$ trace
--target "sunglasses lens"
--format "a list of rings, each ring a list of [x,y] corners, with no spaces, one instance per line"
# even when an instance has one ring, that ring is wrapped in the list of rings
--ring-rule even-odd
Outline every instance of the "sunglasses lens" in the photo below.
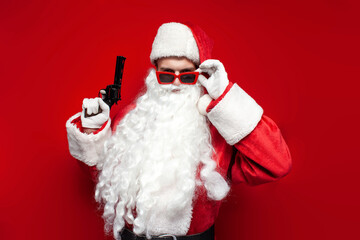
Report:
[[[194,74],[184,74],[186,75],[182,75],[181,78],[181,82],[186,83],[194,83],[196,79],[196,75]]]
[[[170,74],[159,74],[159,80],[163,83],[169,83],[173,82],[174,78],[174,76]]]

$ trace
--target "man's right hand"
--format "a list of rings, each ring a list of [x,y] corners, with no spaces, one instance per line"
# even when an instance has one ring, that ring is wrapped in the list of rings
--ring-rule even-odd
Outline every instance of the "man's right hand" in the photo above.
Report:
[[[110,109],[108,105],[100,98],[93,98],[89,99],[85,98],[83,101],[82,108],[81,121],[83,129],[84,128],[97,129],[101,128],[104,123],[109,120]],[[86,118],[86,114],[89,115],[93,115],[91,116],[87,116]],[[101,111],[99,114],[99,109],[101,109]]]

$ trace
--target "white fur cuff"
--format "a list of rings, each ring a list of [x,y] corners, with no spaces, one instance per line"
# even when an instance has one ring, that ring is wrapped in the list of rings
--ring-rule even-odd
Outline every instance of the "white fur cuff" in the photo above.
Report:
[[[69,146],[70,154],[75,158],[85,163],[90,166],[93,166],[98,164],[100,157],[103,152],[104,142],[111,136],[110,119],[107,123],[103,130],[96,134],[89,134],[83,133],[77,128],[78,127],[70,122],[77,118],[81,116],[81,112],[71,117],[66,123],[67,134]]]
[[[206,94],[204,95],[198,100],[197,107],[200,113],[201,114],[205,116],[207,115],[207,111],[206,110],[209,105],[213,100],[210,96],[211,95]]]
[[[228,144],[233,145],[249,134],[256,126],[260,120],[263,113],[263,109],[243,90],[235,83],[224,97],[207,115],[212,124],[216,127],[219,132],[224,138]]]

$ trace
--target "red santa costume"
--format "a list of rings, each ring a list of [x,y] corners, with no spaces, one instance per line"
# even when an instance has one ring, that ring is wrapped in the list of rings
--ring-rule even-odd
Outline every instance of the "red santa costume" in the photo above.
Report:
[[[235,83],[225,81],[227,84],[215,99],[204,93],[204,89],[201,84],[177,87],[174,94],[174,86],[164,86],[157,83],[154,69],[150,71],[146,80],[147,92],[137,99],[135,104],[123,110],[114,119],[106,121],[98,131],[86,135],[82,129],[81,112],[75,115],[66,122],[70,152],[72,156],[100,172],[96,189],[96,199],[104,204],[104,216],[106,230],[112,228],[115,239],[123,228],[131,228],[136,235],[156,236],[164,234],[178,235],[190,235],[204,232],[214,224],[221,202],[227,195],[230,184],[243,183],[254,185],[273,181],[287,174],[291,167],[291,157],[287,146],[276,124],[268,117],[264,115],[261,107],[244,91]],[[212,43],[202,30],[190,24],[168,23],[160,27],[154,41],[150,58],[153,64],[158,59],[166,57],[185,57],[197,65],[209,63],[217,64],[222,78],[228,79],[226,73],[220,61],[209,60],[212,47]]]

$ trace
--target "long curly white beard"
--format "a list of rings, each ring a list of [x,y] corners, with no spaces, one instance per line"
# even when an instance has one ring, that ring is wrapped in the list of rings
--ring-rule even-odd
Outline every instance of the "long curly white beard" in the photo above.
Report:
[[[196,104],[202,93],[200,85],[182,85],[178,87],[171,85],[159,85],[156,80],[155,70],[151,70],[146,80],[147,92],[137,99],[136,108],[129,112],[118,125],[115,133],[105,144],[105,156],[95,194],[96,201],[104,203],[104,211],[105,229],[108,233],[112,227],[114,237],[118,238],[118,232],[125,226],[125,221],[133,225],[133,231],[137,234],[155,235],[166,234],[182,235],[187,233],[191,221],[192,211],[192,203],[196,185],[204,184],[208,195],[212,199],[219,200],[225,197],[229,189],[227,184],[220,174],[215,171],[216,164],[212,157],[213,151],[207,118],[199,114]],[[200,179],[197,179],[197,171],[200,163],[202,163]],[[171,92],[176,88],[181,90],[177,92]]]

